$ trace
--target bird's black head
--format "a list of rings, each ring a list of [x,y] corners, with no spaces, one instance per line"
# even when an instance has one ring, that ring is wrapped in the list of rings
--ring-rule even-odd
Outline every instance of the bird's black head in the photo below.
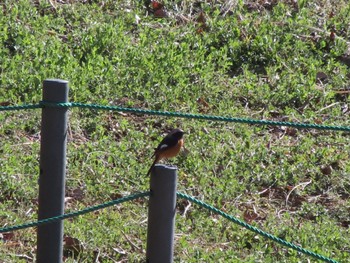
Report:
[[[170,136],[170,134],[176,138],[178,139],[182,139],[183,135],[184,135],[184,131],[183,131],[180,129],[176,129],[172,130],[169,134]]]

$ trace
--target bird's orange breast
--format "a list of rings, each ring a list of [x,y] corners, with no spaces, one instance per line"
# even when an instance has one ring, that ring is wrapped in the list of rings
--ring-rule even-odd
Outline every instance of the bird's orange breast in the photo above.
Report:
[[[161,151],[157,154],[158,160],[162,159],[166,159],[174,157],[180,152],[181,148],[183,145],[184,143],[182,138],[181,140],[179,140],[177,144],[174,146],[164,150],[165,151]]]

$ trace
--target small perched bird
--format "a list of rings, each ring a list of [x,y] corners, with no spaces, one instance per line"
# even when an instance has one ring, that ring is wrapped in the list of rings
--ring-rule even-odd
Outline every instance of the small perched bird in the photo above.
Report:
[[[150,174],[155,164],[161,160],[162,159],[166,159],[174,157],[178,154],[180,150],[184,143],[183,138],[184,132],[180,129],[175,129],[170,132],[170,133],[166,135],[155,150],[155,151],[152,157],[155,156],[154,162],[152,164],[149,170],[148,171],[147,176]]]

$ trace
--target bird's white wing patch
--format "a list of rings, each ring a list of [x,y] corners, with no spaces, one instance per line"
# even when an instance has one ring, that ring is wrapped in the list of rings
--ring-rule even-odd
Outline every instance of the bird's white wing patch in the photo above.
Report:
[[[168,145],[166,144],[162,144],[159,149],[160,150],[168,147]]]

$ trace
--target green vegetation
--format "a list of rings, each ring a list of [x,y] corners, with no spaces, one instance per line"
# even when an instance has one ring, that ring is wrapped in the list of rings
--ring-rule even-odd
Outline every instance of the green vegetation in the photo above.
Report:
[[[349,126],[350,42],[350,7],[347,1],[286,1],[202,1],[201,5],[192,1],[164,1],[169,17],[163,17],[142,1],[82,1],[5,0],[0,2],[0,105],[38,103],[41,98],[42,81],[50,77],[70,80],[70,101],[128,107],[275,120]],[[186,151],[171,162],[179,166],[178,189],[281,238],[341,262],[346,262],[350,257],[350,188],[349,133],[221,123],[78,109],[71,109],[70,114],[66,211],[74,211],[132,193],[147,190],[149,178],[145,177],[153,150],[165,132],[174,127],[180,127],[186,131]],[[308,258],[265,239],[181,199],[177,203],[175,262],[308,262]],[[37,220],[38,156],[40,145],[40,110],[0,112],[0,226],[6,226]],[[142,262],[146,255],[147,199],[141,199],[65,221],[65,262]],[[0,235],[0,262],[32,262],[35,258],[36,230],[33,228]],[[79,244],[80,249],[74,252],[69,243]]]

